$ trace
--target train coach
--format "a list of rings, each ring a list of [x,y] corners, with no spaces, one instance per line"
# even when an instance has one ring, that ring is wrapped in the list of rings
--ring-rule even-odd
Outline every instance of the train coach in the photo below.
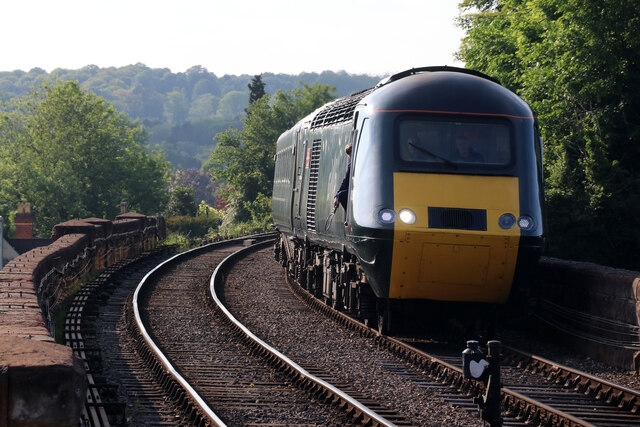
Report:
[[[542,144],[534,113],[523,100],[483,73],[455,67],[423,67],[392,75],[371,89],[334,100],[310,114],[280,136],[277,142],[272,206],[274,222],[280,235],[275,245],[275,257],[303,287],[335,308],[348,311],[386,334],[397,316],[410,310],[426,311],[445,306],[453,312],[468,312],[469,306],[490,309],[506,303],[520,288],[521,280],[541,256],[544,239],[542,177]],[[346,206],[334,209],[334,197],[344,178],[348,184]],[[344,153],[348,144],[351,149],[350,157]]]

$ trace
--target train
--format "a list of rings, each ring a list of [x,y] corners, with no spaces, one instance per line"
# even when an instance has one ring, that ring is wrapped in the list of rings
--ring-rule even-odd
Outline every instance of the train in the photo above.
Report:
[[[298,283],[319,299],[339,310],[347,311],[383,333],[390,333],[398,317],[409,311],[443,313],[433,307],[445,307],[450,313],[475,312],[472,307],[491,312],[527,287],[525,281],[544,249],[543,145],[536,116],[528,104],[493,78],[475,70],[445,66],[414,68],[389,76],[374,87],[329,102],[295,124],[277,139],[272,202],[273,221],[279,235],[274,246],[275,257]],[[342,183],[345,205],[338,203]]]

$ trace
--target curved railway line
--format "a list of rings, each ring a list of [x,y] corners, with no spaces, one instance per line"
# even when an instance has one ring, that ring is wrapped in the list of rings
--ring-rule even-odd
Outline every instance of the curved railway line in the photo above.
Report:
[[[210,423],[221,425],[226,422],[236,425],[280,423],[284,420],[289,424],[349,424],[349,414],[367,424],[391,425],[362,406],[349,407],[349,403],[341,403],[339,409],[346,409],[344,413],[328,405],[317,405],[318,401],[327,400],[331,403],[344,399],[333,391],[324,391],[310,385],[311,394],[295,386],[297,375],[290,366],[283,367],[276,360],[280,355],[260,350],[262,343],[252,343],[250,347],[239,342],[238,325],[232,325],[217,312],[213,314],[207,304],[207,284],[215,266],[217,272],[225,258],[243,247],[244,240],[217,245],[214,251],[199,250],[176,257],[164,264],[167,268],[156,270],[146,277],[149,287],[143,290],[144,280],[134,297],[137,325],[143,324],[145,329],[140,332],[164,370],[172,373],[173,378],[165,381],[177,381],[188,393],[195,411],[199,412],[192,420],[195,424]],[[155,271],[161,271],[153,281]]]
[[[133,340],[126,330],[124,315],[126,301],[145,274],[165,258],[173,248],[164,248],[155,252],[142,254],[134,258],[125,260],[105,270],[95,279],[87,284],[76,294],[66,317],[65,326],[65,343],[74,349],[74,353],[84,361],[88,384],[86,408],[80,424],[84,426],[99,426],[132,424],[143,425],[174,425],[178,415],[173,407],[167,404],[162,389],[148,373],[142,361],[137,357]]]
[[[521,422],[536,425],[587,426],[607,426],[640,425],[640,392],[608,381],[511,347],[503,346],[502,383],[508,385],[501,388],[502,409],[506,424]],[[461,354],[441,345],[432,343],[422,343],[418,340],[404,340],[383,336],[354,319],[325,305],[299,286],[291,277],[285,277],[292,291],[308,304],[341,324],[375,340],[378,345],[388,349],[411,364],[422,368],[432,377],[437,378],[463,392],[477,396],[484,392],[484,386],[478,382],[463,378]],[[453,402],[455,398],[444,398]]]
[[[274,261],[270,248],[256,251],[245,246],[260,240],[265,247],[270,234],[207,245],[175,256],[146,273],[161,256],[138,260],[120,271],[116,268],[104,273],[76,299],[68,317],[66,336],[78,355],[83,355],[94,386],[90,387],[84,425],[152,424],[157,425],[272,425],[277,424],[336,425],[482,425],[472,398],[484,392],[483,383],[462,378],[460,353],[425,340],[404,341],[386,337],[322,303],[287,277],[288,286],[282,281],[283,269]],[[505,346],[502,350],[502,413],[505,425],[640,425],[640,393]],[[136,285],[135,298],[124,308]]]
[[[122,363],[100,362],[119,383],[112,386],[128,389],[131,384],[143,384],[127,397],[127,409],[113,412],[113,407],[126,405],[118,402],[107,402],[93,394],[87,406],[90,413],[83,421],[84,425],[156,424],[175,425],[269,425],[285,423],[289,425],[409,425],[390,411],[391,422],[334,386],[287,361],[263,343],[246,344],[248,334],[244,332],[218,309],[212,309],[208,295],[210,278],[215,267],[221,276],[226,271],[219,267],[226,257],[247,245],[246,238],[209,245],[177,255],[163,262],[142,278],[122,317],[112,313],[96,317],[96,323],[108,323],[110,318],[121,317],[116,323],[120,325],[113,333],[124,358],[136,352],[135,360]],[[133,286],[122,286],[122,281],[113,280],[111,295],[117,299],[101,297],[90,305],[122,307]],[[211,279],[211,289],[215,289],[214,283],[220,279]],[[270,236],[258,236],[249,240],[263,239]],[[121,395],[132,390],[120,390]],[[94,344],[104,346],[107,341]]]

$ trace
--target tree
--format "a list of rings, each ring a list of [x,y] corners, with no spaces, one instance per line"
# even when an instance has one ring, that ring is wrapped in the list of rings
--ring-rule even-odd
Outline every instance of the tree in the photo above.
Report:
[[[310,86],[303,84],[303,89],[296,89],[286,92],[278,91],[273,102],[268,94],[249,105],[246,119],[243,120],[244,128],[240,130],[233,127],[215,136],[217,143],[215,150],[203,168],[210,170],[215,179],[226,183],[227,187],[239,196],[233,199],[242,204],[256,200],[260,194],[271,195],[273,182],[275,145],[278,137],[302,118],[335,97],[335,88],[326,85],[318,84]],[[237,207],[239,220],[247,219],[249,214],[243,206]]]
[[[173,189],[170,194],[170,198],[168,208],[168,214],[171,216],[195,216],[198,210],[198,205],[195,199],[195,190],[191,187],[182,187],[178,186]]]
[[[203,201],[209,205],[215,205],[216,201],[215,193],[216,193],[218,187],[218,183],[213,181],[210,173],[201,171],[192,167],[191,169],[179,169],[174,172],[171,180],[170,187],[171,191],[178,187],[191,187],[194,191],[194,196],[196,201]]]
[[[262,81],[262,74],[256,75],[252,78],[251,82],[247,85],[250,91],[249,98],[249,105],[261,98],[265,95],[265,85]]]
[[[230,91],[225,94],[223,98],[219,101],[216,115],[225,119],[230,120],[238,116],[242,115],[244,107],[246,106],[246,93],[239,91]]]
[[[165,106],[165,113],[169,122],[173,124],[180,124],[184,122],[187,118],[189,109],[187,100],[183,92],[174,90],[174,91],[167,93],[167,102]]]
[[[143,64],[135,64],[122,67],[99,68],[93,64],[78,70],[56,69],[51,74],[35,68],[27,72],[22,71],[0,72],[0,102],[27,95],[41,82],[54,76],[63,81],[78,81],[83,88],[104,98],[118,110],[125,113],[132,119],[139,119],[150,132],[149,146],[162,147],[173,167],[200,167],[210,153],[212,137],[230,126],[241,127],[240,119],[245,116],[250,95],[247,86],[252,77],[227,75],[220,78],[202,66],[194,66],[184,72],[172,73],[169,69],[151,68]],[[259,75],[261,82],[274,93],[279,89],[290,90],[299,87],[299,82],[331,84],[339,96],[371,87],[377,83],[381,77],[362,75],[350,75],[344,72],[325,72],[293,75],[266,73]],[[185,126],[203,120],[210,121],[212,130],[203,141],[200,134],[190,134],[183,132]],[[162,138],[168,132],[173,135],[180,133],[180,137]],[[233,92],[222,103],[221,101],[229,92]]]
[[[635,256],[640,248],[640,218],[630,207],[640,204],[640,176],[636,166],[640,158],[640,54],[640,39],[638,9],[636,3],[623,0],[608,0],[597,2],[582,0],[468,0],[461,3],[462,13],[458,23],[468,32],[457,56],[470,67],[485,72],[501,80],[503,84],[520,95],[537,111],[545,144],[545,173],[551,248],[552,254],[579,259],[585,259],[617,266],[640,268],[640,262]]]
[[[217,107],[220,100],[212,94],[204,94],[198,96],[192,100],[188,115],[188,119],[192,121],[202,119],[214,118],[216,114]]]
[[[29,96],[12,101],[4,111],[0,111],[0,212],[6,215],[20,199],[31,202],[36,211],[36,232],[40,235],[49,235],[54,224],[74,218],[99,217],[112,218],[119,213],[120,202],[125,199],[132,209],[142,213],[154,214],[164,210],[166,199],[167,164],[159,154],[147,154],[144,148],[146,132],[101,98],[82,89],[77,82],[54,81],[43,84]]]

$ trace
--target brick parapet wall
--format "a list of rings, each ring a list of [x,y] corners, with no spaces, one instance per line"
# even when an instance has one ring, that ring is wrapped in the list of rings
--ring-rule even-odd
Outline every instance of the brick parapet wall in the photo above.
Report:
[[[158,235],[164,235],[165,231],[158,228],[157,218],[131,213],[119,216],[113,221],[95,218],[69,221],[55,226],[52,232],[53,243],[48,246],[36,248],[10,261],[0,272],[0,367],[9,365],[9,424],[68,425],[68,419],[78,419],[80,410],[84,405],[84,390],[78,390],[78,384],[84,382],[76,377],[83,374],[69,347],[53,343],[54,319],[75,284],[95,271],[103,269],[123,259],[154,248],[158,241]],[[64,411],[60,410],[58,393],[71,393],[75,398]],[[65,361],[61,366],[58,361],[47,364],[47,354],[60,354],[59,360]],[[22,384],[20,378],[28,378],[28,384]]]
[[[54,341],[49,332],[46,318],[50,318],[50,308],[66,289],[65,284],[70,284],[72,271],[67,266],[78,264],[78,260],[82,259],[85,250],[91,242],[87,234],[68,234],[54,241],[51,245],[34,249],[10,261],[0,272],[0,311],[4,312],[0,320],[0,334],[4,334],[24,337],[47,341]],[[29,320],[26,328],[24,321]]]
[[[537,316],[545,330],[557,336],[580,352],[598,360],[627,369],[640,369],[640,272],[607,267],[587,262],[579,262],[543,257],[540,262],[536,271],[536,290],[538,301]]]

